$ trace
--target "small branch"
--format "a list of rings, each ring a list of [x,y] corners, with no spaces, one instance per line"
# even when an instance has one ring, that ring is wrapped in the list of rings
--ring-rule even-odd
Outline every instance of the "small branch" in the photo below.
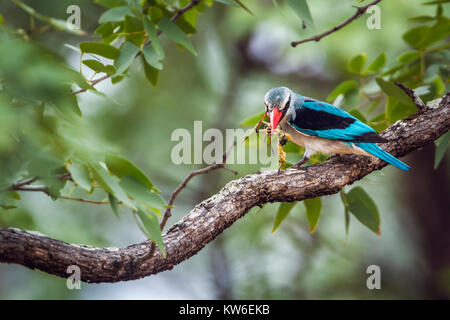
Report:
[[[102,81],[111,77],[110,75],[105,75],[91,82],[91,86],[93,86],[97,84]],[[81,89],[72,93],[74,95],[76,95],[80,93],[86,92],[89,89]]]
[[[295,47],[300,44],[312,41],[316,41],[317,42],[321,40],[323,38],[341,29],[364,14],[367,9],[371,6],[375,5],[381,1],[382,0],[376,0],[363,7],[357,7],[357,10],[354,15],[347,19],[347,20],[331,29],[325,32],[309,38],[303,40],[291,42],[291,47]]]
[[[49,193],[48,188],[49,187],[43,186],[38,186],[34,187],[18,187],[13,190],[17,191],[21,191],[38,192],[43,192],[47,194]]]
[[[97,204],[110,204],[110,202],[108,201],[101,201],[89,200],[81,198],[76,198],[65,196],[59,196],[58,198],[75,201],[86,203]],[[121,202],[117,203],[120,204]]]
[[[181,16],[186,12],[194,7],[199,4],[200,0],[193,0],[187,5],[183,8],[177,11],[175,15],[170,19],[172,22],[179,18]],[[93,81],[91,84],[93,86],[111,77],[110,75],[106,75]],[[74,92],[71,94],[76,95],[87,91],[87,89],[81,89],[79,90]],[[147,40],[144,44],[144,46],[145,46],[151,43],[151,40]],[[140,51],[136,54],[135,58],[136,58],[141,55],[141,51]],[[157,35],[159,36],[162,32],[161,30],[157,30]]]
[[[28,179],[27,179],[16,183],[12,185],[12,186],[7,189],[10,190],[17,190],[17,188],[23,187],[23,186],[31,184],[37,180],[39,178],[37,177],[33,177]]]
[[[48,195],[49,191],[47,186],[27,186],[33,183],[39,179],[39,177],[32,177],[14,184],[5,190],[14,191],[42,192]],[[101,201],[89,200],[81,198],[75,198],[67,196],[58,196],[58,198],[62,199],[75,201],[94,204],[109,204],[109,201]],[[64,180],[72,181],[72,177],[71,177],[70,173],[63,173],[65,174],[58,175],[57,178]],[[122,202],[118,202],[118,204],[122,204]]]
[[[35,188],[25,188],[23,187],[33,183],[39,179],[37,176],[35,177],[28,178],[22,181],[15,183],[6,189],[4,190],[15,191],[42,191]],[[72,181],[72,177],[71,177],[70,173],[65,173],[55,176],[55,177],[59,179],[64,180]]]
[[[193,0],[187,5],[183,8],[177,11],[177,12],[171,19],[171,21],[175,21],[177,19],[186,12],[191,9],[195,6],[199,4],[200,2],[200,0]]]
[[[418,108],[420,110],[422,110],[426,108],[426,106],[420,97],[411,89],[400,83],[395,82],[395,86],[396,85],[401,89],[411,98]]]
[[[168,203],[168,207],[165,211],[163,218],[160,224],[161,231],[163,230],[167,222],[171,215],[171,211],[174,202],[179,193],[186,187],[188,182],[195,176],[208,173],[215,170],[223,168],[231,172],[237,176],[238,172],[225,167],[226,160],[230,153],[233,149],[236,144],[234,140],[232,144],[222,158],[222,163],[214,164],[204,168],[196,170],[191,172],[175,190],[172,194]],[[155,244],[153,242],[149,253],[144,259],[151,258],[154,254],[155,248]]]

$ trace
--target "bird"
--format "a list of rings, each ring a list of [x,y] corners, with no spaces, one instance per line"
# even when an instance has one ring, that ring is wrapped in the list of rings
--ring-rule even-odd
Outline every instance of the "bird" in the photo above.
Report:
[[[303,158],[292,167],[298,168],[309,160],[312,155],[318,152],[325,154],[352,154],[377,157],[386,162],[402,170],[408,171],[412,168],[382,149],[375,143],[385,143],[390,141],[381,136],[372,128],[347,112],[331,104],[298,94],[286,87],[277,87],[268,91],[264,98],[266,113],[270,119],[271,135],[278,128],[284,133],[288,134],[294,143],[305,148]]]

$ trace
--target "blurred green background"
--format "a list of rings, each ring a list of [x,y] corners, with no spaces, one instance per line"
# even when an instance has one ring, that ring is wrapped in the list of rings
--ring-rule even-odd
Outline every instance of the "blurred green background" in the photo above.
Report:
[[[303,205],[299,204],[275,233],[271,231],[278,204],[266,204],[263,209],[255,208],[192,258],[169,271],[140,280],[111,284],[82,284],[81,290],[67,290],[65,280],[16,265],[0,265],[0,299],[198,299],[228,298],[237,299],[327,299],[352,298],[373,299],[450,298],[450,271],[449,160],[447,155],[437,170],[433,170],[434,146],[428,146],[402,159],[415,169],[407,174],[390,166],[369,176],[356,185],[362,185],[377,203],[381,216],[381,236],[376,236],[353,218],[347,238],[344,226],[344,209],[338,195],[324,197],[321,217],[315,234],[309,233]],[[324,100],[337,84],[352,77],[345,68],[348,59],[364,51],[371,61],[385,50],[389,66],[393,65],[395,57],[408,47],[400,36],[414,24],[406,18],[421,15],[434,14],[434,6],[422,6],[420,1],[382,1],[381,6],[381,30],[367,30],[365,16],[318,43],[310,42],[291,49],[289,43],[328,29],[345,20],[354,12],[352,1],[318,0],[309,2],[315,27],[304,29],[295,13],[283,3],[276,8],[270,0],[247,0],[246,4],[254,13],[216,3],[198,18],[198,33],[191,38],[198,52],[197,57],[181,50],[162,36],[166,57],[157,88],[151,88],[138,64],[134,64],[128,78],[114,86],[108,79],[96,87],[112,98],[106,99],[87,92],[79,95],[79,104],[90,131],[127,156],[151,177],[166,199],[188,173],[200,166],[171,164],[170,154],[175,142],[171,142],[171,133],[179,127],[193,131],[193,120],[203,120],[203,128],[237,128],[243,119],[263,110],[263,96],[271,88],[284,85],[304,95]],[[44,194],[21,192],[22,200],[18,209],[0,211],[0,226],[36,230],[56,239],[102,247],[123,247],[146,239],[129,215],[123,213],[120,221],[115,218],[109,207],[62,200],[54,201]],[[217,192],[227,181],[237,178],[229,172],[220,170],[193,179],[177,199],[169,225],[175,223],[196,204]],[[41,0],[27,2],[39,12],[65,20],[67,5],[76,4],[81,8],[81,25],[90,35],[98,25],[97,21],[104,9],[90,1]],[[75,45],[90,38],[52,31],[35,37],[43,46],[59,53],[76,71],[79,67],[80,55],[63,45]],[[9,1],[1,1],[0,8],[6,23],[17,28],[28,25],[29,16]],[[366,285],[368,265],[378,265],[381,269],[381,290],[368,290]],[[257,165],[231,165],[241,176],[259,170]],[[4,157],[14,157],[16,150],[10,150]],[[22,70],[16,71],[20,79]]]

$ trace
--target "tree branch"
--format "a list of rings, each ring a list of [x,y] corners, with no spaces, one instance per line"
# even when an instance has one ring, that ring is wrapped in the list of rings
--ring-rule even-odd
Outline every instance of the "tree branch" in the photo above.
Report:
[[[329,30],[325,32],[309,38],[303,40],[291,42],[291,47],[295,47],[300,44],[312,41],[316,41],[317,42],[321,40],[323,38],[341,29],[364,14],[367,9],[371,6],[375,5],[381,1],[382,0],[376,0],[363,7],[357,7],[357,10],[353,16],[352,16],[342,23]]]
[[[174,21],[184,14],[186,12],[194,7],[200,3],[200,0],[194,0],[189,3],[189,4],[177,11],[174,15],[170,20],[170,21]],[[111,77],[111,75],[105,75],[91,82],[92,87],[93,86]],[[79,90],[74,92],[71,94],[76,95],[87,91],[87,89],[81,89]],[[145,46],[151,43],[151,40],[147,40],[144,45]],[[163,31],[159,30],[158,29],[157,33],[158,37],[162,32]],[[136,56],[137,57],[141,54],[140,50]]]
[[[113,282],[137,279],[168,270],[199,252],[203,247],[248,212],[251,208],[271,202],[297,201],[337,193],[345,186],[361,179],[372,172],[384,168],[387,164],[378,158],[350,155],[332,158],[324,163],[298,169],[287,169],[279,174],[275,171],[268,171],[252,174],[230,182],[217,194],[199,204],[180,221],[171,227],[163,236],[167,254],[164,259],[158,251],[148,260],[141,260],[151,250],[151,242],[147,241],[121,249],[115,248],[95,248],[87,246],[73,245],[33,232],[16,229],[0,229],[0,262],[18,264],[62,277],[67,277],[66,269],[70,265],[78,265],[81,270],[81,280],[89,282]],[[403,156],[433,141],[448,131],[450,127],[450,92],[440,102],[438,108],[423,108],[413,115],[396,123],[383,132],[381,136],[393,141],[382,145],[384,149],[398,157]],[[435,100],[430,105],[437,105]]]

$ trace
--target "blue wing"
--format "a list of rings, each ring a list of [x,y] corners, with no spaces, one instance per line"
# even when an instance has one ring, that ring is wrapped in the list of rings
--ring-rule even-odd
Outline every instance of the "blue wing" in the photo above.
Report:
[[[352,142],[386,142],[386,140],[378,135],[376,131],[345,111],[330,104],[323,102],[314,100],[307,98],[301,106],[294,106],[295,116],[288,121],[294,128],[305,134],[322,138]]]

